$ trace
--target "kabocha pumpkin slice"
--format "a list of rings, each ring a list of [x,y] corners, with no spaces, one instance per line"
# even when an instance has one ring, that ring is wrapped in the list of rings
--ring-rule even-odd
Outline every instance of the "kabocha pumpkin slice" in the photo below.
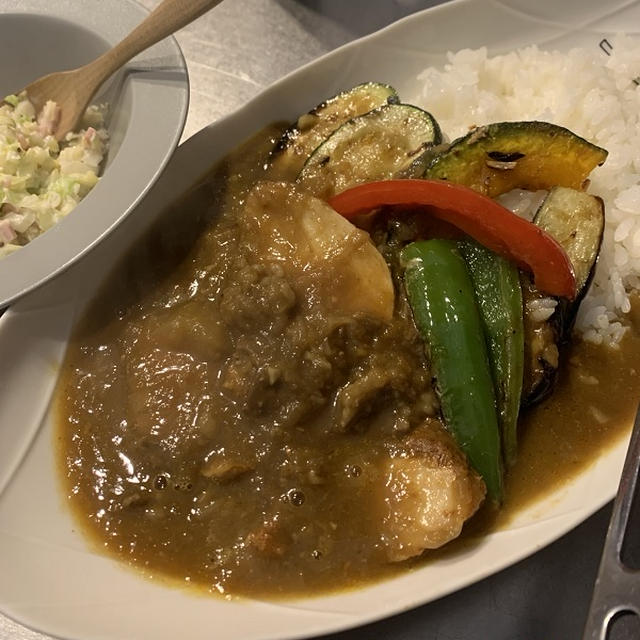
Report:
[[[382,83],[366,82],[339,94],[321,103],[307,113],[300,116],[283,134],[277,142],[271,154],[270,162],[275,170],[283,177],[295,177],[313,151],[334,131],[349,120],[386,104],[400,102],[395,88]]]
[[[559,186],[580,189],[593,169],[604,162],[607,156],[607,151],[587,141],[565,128],[550,123],[534,121],[496,123],[476,128],[465,136],[453,142],[448,149],[433,159],[423,176],[432,179],[442,179],[467,186],[492,198],[516,188],[520,188],[534,191]]]

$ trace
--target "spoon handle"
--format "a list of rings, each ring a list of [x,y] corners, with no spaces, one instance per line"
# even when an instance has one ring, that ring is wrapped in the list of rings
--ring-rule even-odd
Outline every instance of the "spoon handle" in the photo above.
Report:
[[[92,67],[92,75],[102,83],[119,68],[139,53],[185,26],[221,2],[221,0],[163,0],[153,12],[117,45],[86,66]]]

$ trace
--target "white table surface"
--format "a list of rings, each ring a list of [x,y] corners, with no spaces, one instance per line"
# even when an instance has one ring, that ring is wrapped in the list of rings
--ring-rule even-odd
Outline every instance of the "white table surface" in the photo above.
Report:
[[[346,42],[377,29],[407,14],[440,3],[433,0],[227,0],[212,11],[178,33],[177,37],[187,60],[191,83],[191,104],[183,139],[189,137],[207,124],[236,109],[271,83],[290,71]],[[609,505],[568,535],[546,549],[508,569],[462,591],[420,608],[362,628],[330,636],[334,640],[368,640],[372,638],[395,640],[568,640],[580,638],[610,511]],[[0,640],[43,640],[47,637],[18,625],[0,614]],[[637,631],[624,631],[618,638],[640,638]],[[150,10],[158,4],[160,0],[140,0]]]

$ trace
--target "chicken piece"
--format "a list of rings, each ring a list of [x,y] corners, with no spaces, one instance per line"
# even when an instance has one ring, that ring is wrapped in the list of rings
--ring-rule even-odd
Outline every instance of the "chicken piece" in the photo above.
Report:
[[[484,498],[486,490],[483,482],[477,473],[471,468],[451,437],[437,422],[431,420],[428,424],[412,432],[396,455],[385,462],[385,480],[383,496],[382,539],[386,547],[388,559],[392,561],[401,561],[420,554],[423,550],[437,548],[456,538],[461,532],[464,522],[476,512]]]
[[[245,239],[256,253],[268,260],[280,263],[294,290],[310,307],[320,303],[329,312],[353,313],[362,312],[386,321],[391,319],[394,306],[394,293],[390,272],[384,259],[374,246],[367,233],[357,228],[337,213],[324,202],[298,190],[292,185],[284,183],[261,182],[249,194],[241,219]]]

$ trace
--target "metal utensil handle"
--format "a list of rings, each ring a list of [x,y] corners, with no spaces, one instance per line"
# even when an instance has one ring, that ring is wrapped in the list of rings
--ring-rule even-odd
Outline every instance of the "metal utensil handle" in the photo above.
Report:
[[[640,616],[640,571],[630,569],[623,564],[621,557],[622,546],[629,520],[640,469],[640,406],[637,412],[630,442],[607,534],[584,633],[583,640],[606,640],[610,624],[616,614],[628,611]]]

